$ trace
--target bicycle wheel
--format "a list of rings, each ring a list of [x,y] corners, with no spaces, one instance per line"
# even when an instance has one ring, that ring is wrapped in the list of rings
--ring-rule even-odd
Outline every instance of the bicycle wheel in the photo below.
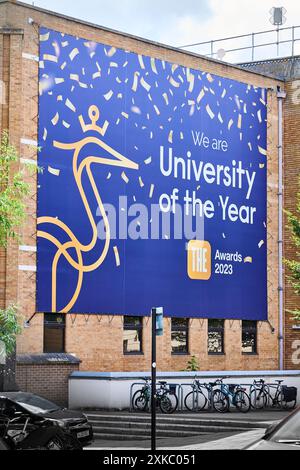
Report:
[[[229,401],[228,397],[225,393],[220,390],[215,390],[213,393],[212,399],[213,401],[213,408],[218,412],[223,413],[229,411]]]
[[[132,408],[135,410],[140,411],[144,411],[147,409],[149,402],[148,398],[146,397],[144,392],[141,390],[139,390],[135,392],[132,399]]]
[[[202,411],[206,406],[208,401],[202,391],[194,391],[196,392],[190,391],[186,396],[184,402],[185,407],[190,411]]]
[[[234,395],[232,401],[236,408],[241,412],[246,413],[250,410],[251,406],[251,403],[249,395],[244,391],[242,390],[237,390]]]
[[[267,395],[264,390],[263,392],[261,389],[252,389],[250,396],[251,406],[255,409],[262,409],[267,407],[268,399]]]
[[[173,413],[177,409],[178,403],[178,399],[177,395],[166,392],[159,399],[159,406],[162,412],[162,413],[169,414]]]

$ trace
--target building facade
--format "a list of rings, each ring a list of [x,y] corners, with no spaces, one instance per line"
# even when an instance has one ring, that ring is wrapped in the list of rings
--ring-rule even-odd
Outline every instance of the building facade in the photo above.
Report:
[[[282,122],[284,133],[284,208],[294,210],[300,164],[300,150],[298,126],[299,115],[299,103],[295,101],[296,78],[277,77],[268,71],[236,66],[205,58],[201,56],[114,31],[17,2],[0,1],[0,75],[2,98],[0,106],[0,130],[8,129],[11,142],[16,146],[20,156],[19,169],[27,162],[37,161],[39,82],[39,30],[40,26],[163,60],[268,89],[267,119],[267,169],[268,297],[268,321],[253,321],[188,318],[184,319],[164,318],[164,335],[158,339],[158,368],[162,371],[179,371],[185,369],[194,355],[198,370],[275,370],[280,368],[280,342],[284,344],[284,368],[296,369],[299,362],[300,330],[286,310],[299,306],[299,300],[285,280],[283,287],[279,285],[279,260],[278,256],[279,226],[279,170],[278,165],[279,121],[278,90],[286,93]],[[26,365],[33,362],[24,361],[24,357],[52,353],[75,355],[80,361],[80,369],[88,371],[148,371],[151,359],[151,321],[149,317],[123,317],[100,313],[96,315],[76,314],[50,314],[36,313],[37,175],[26,175],[31,191],[26,203],[27,217],[21,233],[22,245],[10,242],[7,250],[2,250],[0,257],[0,308],[15,303],[27,324],[17,342],[17,354],[20,359],[19,380],[23,385]],[[294,252],[289,233],[284,229],[284,253],[288,256],[293,256]],[[284,288],[284,307],[280,314],[279,292]],[[280,334],[281,314],[284,327],[284,335]]]

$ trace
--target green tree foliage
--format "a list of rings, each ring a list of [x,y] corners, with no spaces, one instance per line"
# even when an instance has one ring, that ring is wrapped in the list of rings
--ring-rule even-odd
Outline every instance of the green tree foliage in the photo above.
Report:
[[[6,355],[9,355],[13,353],[15,348],[16,336],[21,333],[20,317],[18,315],[16,306],[11,306],[4,310],[0,310],[0,340],[4,343],[5,347]]]
[[[300,297],[300,190],[297,195],[297,201],[296,208],[294,213],[290,212],[286,212],[288,219],[288,226],[291,234],[291,238],[296,250],[295,255],[295,259],[285,260],[285,263],[289,270],[289,274],[288,279],[290,284],[293,288],[296,294]],[[300,309],[296,309],[292,311],[287,312],[292,313],[295,318],[300,321]]]
[[[22,171],[14,172],[13,166],[18,160],[18,154],[16,148],[10,144],[8,134],[5,130],[1,136],[0,147],[0,247],[5,248],[9,239],[19,239],[18,229],[24,220],[25,214],[25,207],[24,198],[29,192],[29,186],[24,180],[24,175]],[[17,307],[13,305],[4,310],[0,310],[0,340],[4,343],[7,355],[13,353],[15,347],[16,335],[21,332],[20,319],[17,313]]]
[[[18,238],[18,234],[17,230],[24,219],[25,215],[25,210],[24,197],[29,193],[29,185],[24,182],[23,174],[20,170],[12,175],[12,166],[18,159],[18,153],[14,146],[9,143],[8,133],[5,131],[2,135],[0,145],[0,247],[5,247],[9,238]]]
[[[189,360],[187,364],[187,369],[186,367],[185,371],[195,372],[199,370],[199,366],[197,358],[193,355]]]

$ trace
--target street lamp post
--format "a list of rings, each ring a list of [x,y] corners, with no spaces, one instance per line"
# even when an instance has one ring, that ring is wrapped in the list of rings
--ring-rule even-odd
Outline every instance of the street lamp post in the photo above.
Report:
[[[156,310],[154,307],[152,310],[152,352],[151,375],[151,451],[154,452],[156,451]]]
[[[163,308],[152,308],[151,314],[152,318],[152,347],[151,370],[151,451],[154,453],[156,450],[156,370],[157,372],[156,363],[156,336],[163,336]]]

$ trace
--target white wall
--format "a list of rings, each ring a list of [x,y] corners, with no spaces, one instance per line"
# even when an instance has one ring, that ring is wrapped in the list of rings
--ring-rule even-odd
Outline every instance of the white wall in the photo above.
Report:
[[[77,372],[72,374],[69,380],[69,407],[74,409],[79,408],[118,409],[126,409],[130,408],[130,389],[132,384],[136,382],[144,382],[139,378],[148,375],[144,373],[110,373],[112,374],[96,373],[90,374]],[[268,383],[275,383],[275,380],[284,380],[283,385],[298,387],[298,403],[300,403],[300,371],[278,372],[280,371],[254,372],[249,376],[250,372],[244,373],[235,371],[225,372],[230,378],[224,378],[224,383],[251,384],[256,379],[262,378]],[[196,373],[168,373],[164,374],[160,373],[157,380],[165,380],[169,383],[191,384]],[[213,382],[217,378],[224,377],[224,372],[202,372],[197,374],[197,378],[202,382]],[[183,386],[184,395],[192,389],[187,386]],[[135,386],[133,392],[141,387]]]

